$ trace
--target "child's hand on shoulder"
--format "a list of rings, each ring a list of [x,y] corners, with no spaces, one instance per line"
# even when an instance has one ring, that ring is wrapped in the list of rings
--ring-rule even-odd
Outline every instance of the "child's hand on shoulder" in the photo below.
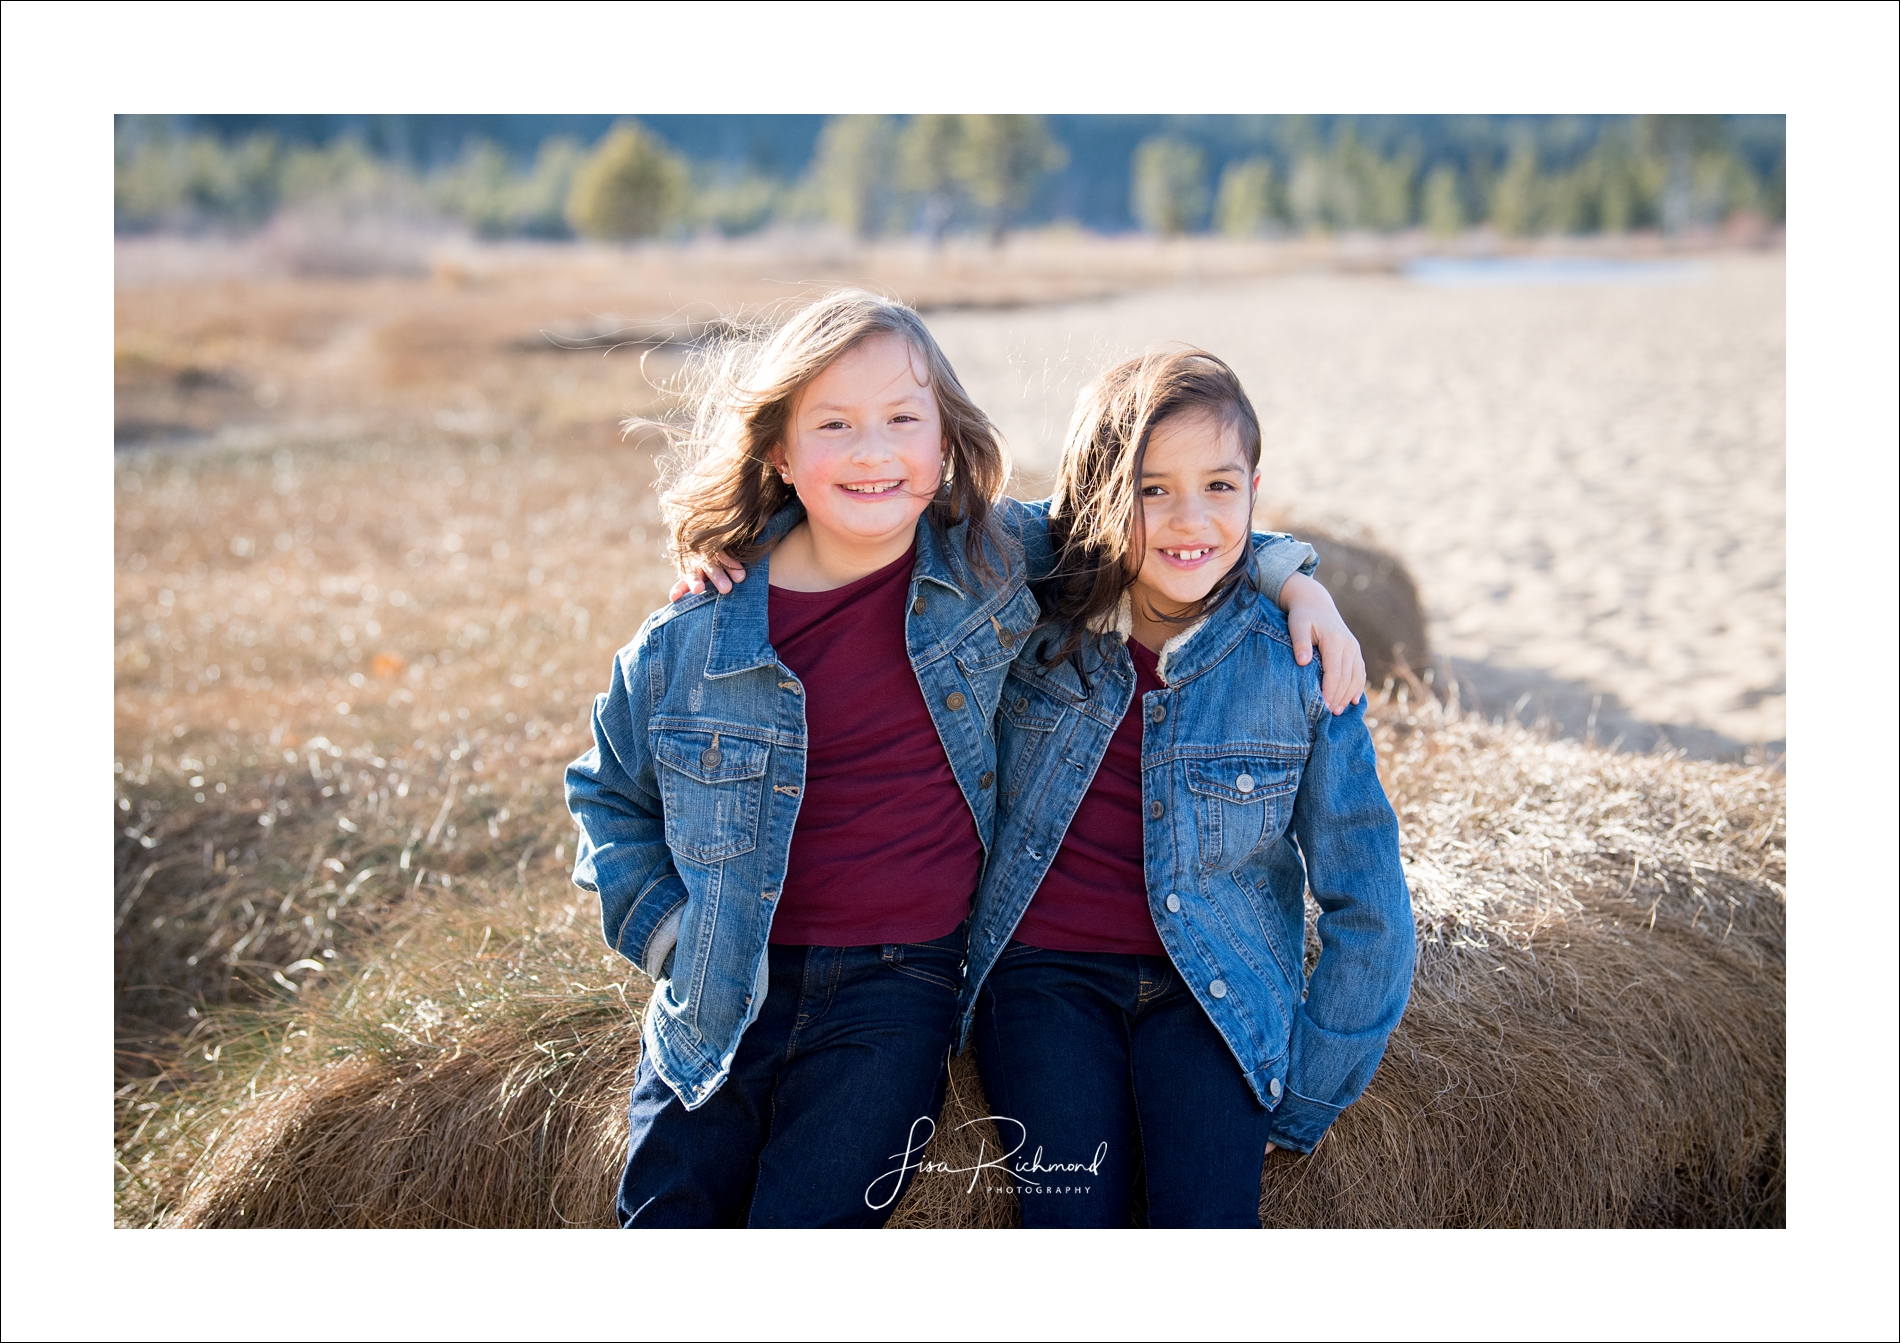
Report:
[[[686,556],[681,565],[681,576],[669,590],[667,598],[669,603],[678,601],[686,595],[703,593],[708,581],[722,594],[729,593],[735,583],[745,581],[746,568],[722,552],[710,557]]]
[[[1316,579],[1297,573],[1288,578],[1279,595],[1288,620],[1296,662],[1303,667],[1309,663],[1317,645],[1322,667],[1321,694],[1329,710],[1336,716],[1363,697],[1368,680],[1361,645],[1342,619],[1330,594]]]

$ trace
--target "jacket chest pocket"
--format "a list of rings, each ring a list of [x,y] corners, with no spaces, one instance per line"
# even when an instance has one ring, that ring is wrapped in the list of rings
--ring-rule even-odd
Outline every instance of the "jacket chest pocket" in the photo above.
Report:
[[[1194,797],[1201,861],[1206,868],[1229,871],[1238,868],[1259,846],[1281,835],[1288,823],[1299,780],[1299,769],[1290,763],[1254,756],[1236,756],[1187,762],[1187,787]]]
[[[675,854],[700,863],[719,863],[748,852],[756,846],[763,789],[770,756],[769,745],[710,730],[662,730],[654,732],[653,747],[663,804],[665,839]]]
[[[1006,803],[1022,791],[1038,769],[1048,770],[1050,762],[1049,745],[1055,738],[1061,719],[1061,707],[1023,677],[1011,676],[1004,683],[998,723],[998,773],[1003,782],[1001,797]]]
[[[1024,588],[989,617],[977,625],[955,647],[953,656],[966,682],[974,693],[979,716],[986,729],[995,716],[1008,672],[1039,619],[1039,608],[1033,596]]]

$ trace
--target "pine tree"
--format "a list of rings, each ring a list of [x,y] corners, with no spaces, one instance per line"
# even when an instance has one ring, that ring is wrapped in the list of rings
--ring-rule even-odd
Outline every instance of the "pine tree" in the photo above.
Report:
[[[1048,173],[1060,170],[1067,162],[1067,152],[1050,134],[1042,117],[1027,115],[966,115],[960,119],[961,133],[957,151],[958,177],[975,205],[986,215],[991,243],[998,244],[1029,203],[1037,184]]]
[[[1232,163],[1223,170],[1216,196],[1215,215],[1217,225],[1222,233],[1235,237],[1254,236],[1265,230],[1278,216],[1276,183],[1271,161],[1262,156]]]
[[[1134,153],[1131,209],[1145,230],[1171,237],[1195,229],[1203,222],[1208,208],[1207,169],[1202,151],[1193,144],[1167,136],[1154,136],[1141,142]]]
[[[617,240],[656,236],[683,216],[689,203],[690,180],[685,165],[658,138],[634,122],[622,122],[609,132],[575,174],[567,205],[567,219],[576,232],[591,238]]]
[[[919,224],[934,246],[940,245],[956,210],[963,146],[963,117],[950,114],[925,114],[912,117],[897,140],[898,181],[904,191],[919,202]]]
[[[892,224],[895,200],[894,173],[895,123],[882,115],[852,115],[829,118],[821,131],[811,173],[827,218],[864,240],[882,233]]]
[[[1527,235],[1539,226],[1541,185],[1536,152],[1528,143],[1520,143],[1514,149],[1504,171],[1495,183],[1491,195],[1490,221],[1504,234],[1515,236]]]
[[[1430,172],[1424,185],[1422,213],[1425,227],[1434,237],[1447,238],[1460,232],[1467,222],[1456,168],[1442,163]]]

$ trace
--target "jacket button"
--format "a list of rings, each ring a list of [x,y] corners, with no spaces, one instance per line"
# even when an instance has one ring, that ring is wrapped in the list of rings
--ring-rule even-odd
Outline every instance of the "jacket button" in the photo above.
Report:
[[[1151,802],[1149,809],[1149,813],[1151,817],[1158,820],[1162,818],[1165,814],[1165,807],[1163,803],[1158,800]]]
[[[1281,1096],[1283,1088],[1278,1078],[1270,1079],[1268,1089],[1270,1096],[1277,1100]]]
[[[960,711],[965,705],[966,699],[961,691],[953,691],[946,698],[944,702],[947,708],[953,711]]]
[[[721,763],[723,752],[717,747],[709,747],[701,753],[699,759],[702,766],[709,769],[717,767]]]
[[[1014,702],[1014,708],[1017,713],[1025,713],[1029,707],[1029,703],[1026,697],[1018,697]]]
[[[1216,979],[1210,982],[1208,991],[1211,996],[1220,1000],[1226,996],[1227,990],[1224,980]]]
[[[911,609],[914,614],[921,615],[925,613],[927,605],[925,597],[920,594],[916,598],[912,604]]]
[[[1167,710],[1165,705],[1157,703],[1152,708],[1150,714],[1151,721],[1158,724],[1166,720],[1167,714]]]
[[[1017,636],[1014,632],[1006,628],[999,628],[998,639],[1001,646],[1005,649],[1009,649],[1015,644]]]
[[[991,771],[984,771],[979,778],[979,785],[980,789],[987,789],[992,786],[994,779],[994,773]]]
[[[1238,776],[1235,785],[1238,791],[1244,794],[1251,792],[1255,786],[1255,779],[1249,774],[1243,773]]]
[[[1170,893],[1167,897],[1165,903],[1167,910],[1171,913],[1178,913],[1181,908],[1181,902],[1178,895]]]

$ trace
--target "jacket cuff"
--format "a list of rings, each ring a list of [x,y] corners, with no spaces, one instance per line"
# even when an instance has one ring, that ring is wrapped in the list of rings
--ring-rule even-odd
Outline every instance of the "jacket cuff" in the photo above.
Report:
[[[1288,1089],[1282,1102],[1273,1112],[1268,1138],[1276,1147],[1310,1153],[1340,1114],[1341,1109],[1302,1096]]]
[[[1254,577],[1257,588],[1275,605],[1279,605],[1281,588],[1294,573],[1311,574],[1318,566],[1318,555],[1312,546],[1284,534],[1268,534],[1254,533],[1253,538],[1255,549]]]
[[[647,942],[639,960],[640,967],[651,980],[657,981],[668,976],[671,956],[676,948],[686,902],[683,898],[663,918]]]
[[[688,894],[677,874],[669,873],[637,896],[615,931],[611,943],[616,951],[652,978],[658,979],[666,958],[676,942]]]

